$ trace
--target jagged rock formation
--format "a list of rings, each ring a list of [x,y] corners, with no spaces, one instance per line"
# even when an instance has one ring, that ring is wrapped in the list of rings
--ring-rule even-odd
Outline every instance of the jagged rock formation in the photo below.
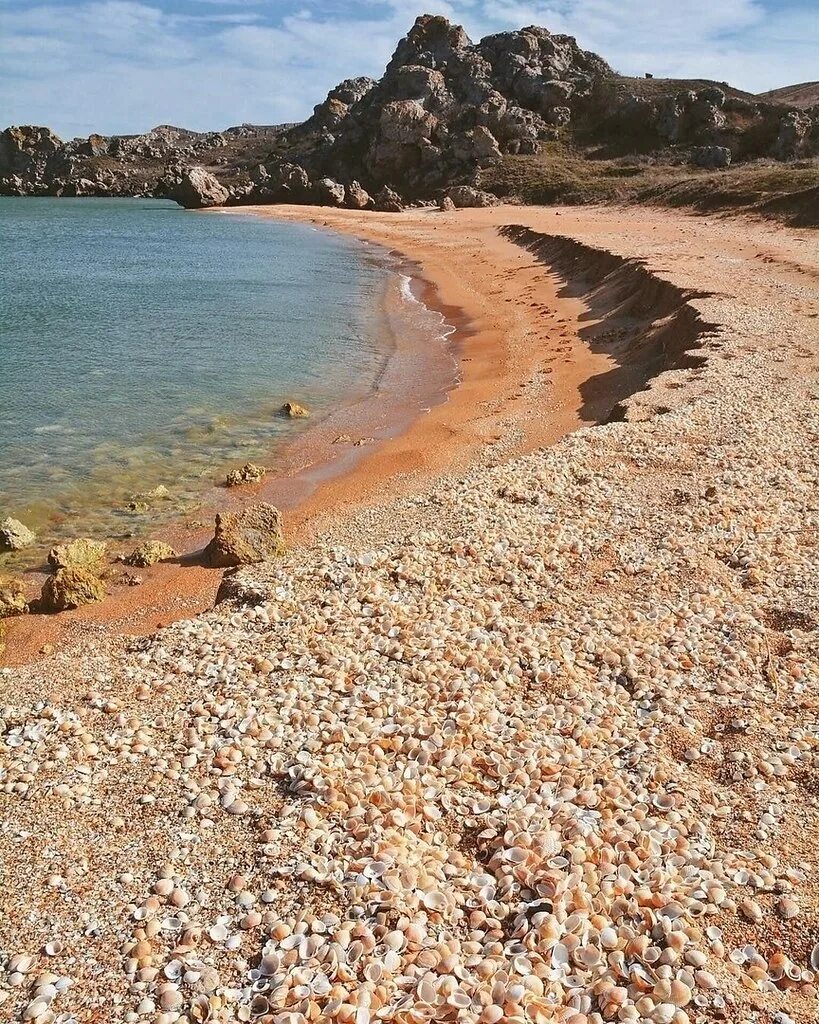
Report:
[[[438,201],[454,186],[481,190],[481,177],[510,157],[535,155],[555,139],[596,157],[638,155],[668,162],[715,168],[763,157],[787,160],[809,157],[819,152],[819,106],[792,105],[738,91],[723,83],[626,78],[615,73],[602,58],[581,48],[574,38],[534,26],[493,35],[473,44],[462,28],[439,16],[422,15],[398,45],[380,80],[352,77],[333,89],[302,125],[264,127],[243,126],[216,133],[196,133],[164,124],[140,136],[105,137],[97,135],[64,143],[46,128],[11,128],[0,134],[0,194],[111,195],[176,195],[184,204],[308,202],[362,209],[400,210],[407,202]],[[195,175],[199,182],[178,181],[176,194],[167,182]]]
[[[157,187],[160,194],[175,201],[187,209],[199,209],[216,206],[224,206],[229,196],[229,192],[215,177],[200,166],[194,166],[168,175],[161,180]]]

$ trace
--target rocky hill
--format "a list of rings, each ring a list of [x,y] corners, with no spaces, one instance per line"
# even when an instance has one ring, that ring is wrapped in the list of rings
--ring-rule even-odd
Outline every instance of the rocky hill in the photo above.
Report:
[[[795,107],[806,109],[819,106],[819,80],[780,88],[759,94],[757,98],[764,101],[784,104]]]
[[[351,78],[333,89],[303,124],[267,127],[244,126],[206,135],[164,125],[140,136],[92,137],[64,143],[45,127],[10,128],[0,135],[0,194],[166,195],[188,206],[234,203],[312,202],[393,210],[408,202],[451,201],[460,206],[494,201],[484,190],[506,161],[530,157],[541,164],[557,146],[588,162],[630,158],[661,166],[720,168],[761,159],[784,161],[812,158],[819,150],[819,105],[806,109],[777,93],[760,98],[719,83],[696,80],[633,79],[618,75],[600,56],[582,49],[573,38],[535,27],[488,36],[477,43],[443,17],[423,15],[400,42],[381,79]]]

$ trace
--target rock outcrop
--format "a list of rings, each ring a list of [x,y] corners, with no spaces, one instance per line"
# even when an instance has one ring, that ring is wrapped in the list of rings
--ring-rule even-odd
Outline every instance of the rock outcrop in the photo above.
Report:
[[[697,166],[714,169],[727,167],[731,164],[732,158],[732,154],[730,148],[721,146],[706,146],[697,148],[692,152],[692,160]]]
[[[266,468],[249,462],[240,467],[232,470],[226,475],[226,487],[233,487],[251,483],[256,483],[262,480],[266,474]]]
[[[442,191],[458,185],[481,189],[481,179],[509,157],[545,155],[549,145],[570,137],[575,153],[652,156],[674,164],[715,160],[719,151],[730,150],[733,164],[760,158],[801,159],[819,153],[819,108],[794,109],[772,97],[755,97],[715,82],[632,79],[616,74],[602,58],[582,48],[573,37],[535,26],[491,35],[474,44],[461,27],[440,16],[422,15],[398,44],[380,79],[350,78],[333,88],[302,125],[242,126],[202,134],[165,124],[140,135],[105,137],[97,134],[64,142],[43,126],[12,127],[0,134],[0,194],[105,195],[168,195],[187,207],[258,203],[311,203],[395,211],[407,204],[438,199]],[[385,188],[403,199],[391,201]]]
[[[379,212],[400,213],[404,208],[404,204],[400,195],[388,186],[383,186],[374,199],[374,209]]]
[[[82,568],[97,572],[106,556],[107,548],[106,543],[87,538],[79,538],[57,545],[51,549],[46,559],[53,569],[68,568]]]
[[[105,585],[99,577],[87,569],[76,567],[72,568],[61,568],[47,578],[42,589],[40,604],[40,610],[49,613],[55,613],[76,608],[103,600],[106,595]]]
[[[36,541],[36,535],[20,521],[13,518],[6,518],[0,525],[0,551],[15,551],[22,550],[33,545]]]
[[[166,561],[178,557],[176,551],[167,543],[155,540],[146,540],[137,546],[124,560],[126,565],[137,567],[149,567],[162,561]]]
[[[450,188],[443,199],[448,199],[454,208],[484,208],[497,205],[499,199],[494,194],[464,185]]]
[[[213,567],[229,567],[273,560],[282,554],[285,548],[282,532],[282,516],[278,509],[268,503],[260,503],[244,509],[217,514],[214,537],[204,551],[204,562]]]
[[[165,178],[160,187],[164,196],[175,201],[186,209],[200,209],[225,205],[229,197],[229,191],[220,184],[216,177],[198,165],[180,171]]]
[[[0,619],[23,614],[27,611],[27,603],[22,584],[15,580],[0,584]]]

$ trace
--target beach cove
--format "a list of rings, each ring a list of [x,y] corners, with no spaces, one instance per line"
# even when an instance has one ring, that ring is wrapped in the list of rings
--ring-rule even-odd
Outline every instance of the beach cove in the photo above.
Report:
[[[319,481],[285,520],[291,551],[279,562],[235,573],[227,602],[210,609],[222,574],[196,566],[161,565],[108,602],[49,620],[12,620],[6,642],[34,664],[6,668],[1,840],[8,895],[0,942],[23,956],[58,938],[47,967],[73,981],[55,1005],[85,1021],[112,1004],[122,1016],[183,1011],[196,1021],[245,1012],[274,1020],[594,1021],[615,1018],[621,1006],[676,1024],[704,1014],[737,1022],[785,1011],[800,1024],[817,1014],[817,807],[812,795],[819,736],[818,592],[819,278],[814,234],[739,219],[719,221],[651,210],[516,208],[386,215],[277,207],[260,214],[301,219],[393,248],[418,267],[426,303],[458,326],[459,385],[395,436],[381,438],[345,474]],[[31,997],[27,970],[7,1006]],[[273,501],[280,480],[256,492]]]

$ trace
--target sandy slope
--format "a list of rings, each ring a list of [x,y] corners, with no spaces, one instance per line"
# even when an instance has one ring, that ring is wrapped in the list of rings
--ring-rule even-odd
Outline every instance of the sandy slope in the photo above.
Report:
[[[250,604],[226,605],[126,648],[87,640],[32,668],[5,671],[0,853],[5,868],[1,947],[35,958],[0,976],[10,1018],[50,984],[36,979],[45,970],[74,981],[51,1005],[82,1020],[203,1019],[461,1021],[813,1021],[819,1008],[810,957],[819,937],[817,765],[819,661],[819,470],[819,264],[815,237],[744,222],[712,222],[643,211],[506,210],[362,217],[322,213],[322,220],[393,244],[419,260],[447,303],[474,307],[477,330],[463,348],[479,369],[451,401],[360,465],[359,485],[336,483],[342,505],[317,504],[306,522],[317,543],[298,548],[279,565],[243,572],[233,586]],[[617,419],[539,447],[583,417],[591,399]],[[563,341],[549,316],[555,288],[577,318]],[[479,341],[494,323],[500,335],[498,385]],[[580,357],[577,334],[595,354],[573,383],[561,357]],[[629,386],[664,366],[647,390],[623,404]],[[390,451],[403,476],[380,485]],[[50,958],[39,951],[55,936],[64,946]],[[560,393],[543,375],[568,373]]]

